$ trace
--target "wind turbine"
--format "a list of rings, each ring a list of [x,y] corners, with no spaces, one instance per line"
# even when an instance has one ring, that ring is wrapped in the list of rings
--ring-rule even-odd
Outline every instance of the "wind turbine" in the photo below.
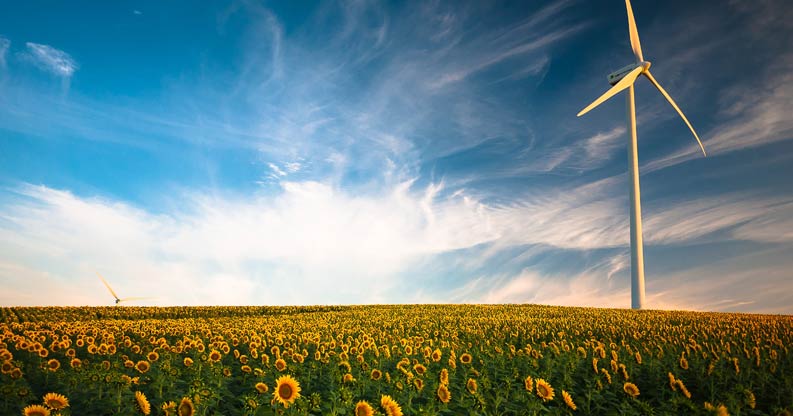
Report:
[[[655,79],[649,70],[651,63],[644,60],[630,1],[625,0],[627,12],[630,42],[636,62],[625,67],[609,75],[608,80],[612,87],[602,95],[578,113],[579,117],[588,112],[621,91],[627,89],[627,124],[629,136],[629,143],[628,154],[631,177],[630,195],[631,267],[631,304],[633,309],[640,309],[644,308],[645,294],[644,267],[642,233],[640,191],[638,161],[636,120],[634,94],[634,83],[640,75],[644,75],[660,92],[677,112],[691,131],[705,156],[705,149],[697,134],[689,121],[671,97]]]
[[[128,301],[139,300],[144,300],[152,298],[140,297],[119,298],[108,283],[102,276],[102,275],[96,272],[97,275],[101,280],[112,295],[115,299],[115,304],[117,307],[119,303]]]

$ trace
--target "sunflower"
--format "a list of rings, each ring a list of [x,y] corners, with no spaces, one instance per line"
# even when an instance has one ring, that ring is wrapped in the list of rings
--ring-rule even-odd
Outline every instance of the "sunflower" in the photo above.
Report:
[[[147,356],[148,360],[153,362],[158,360],[159,359],[159,355],[156,351],[152,351],[147,354]]]
[[[176,414],[176,403],[172,401],[171,401],[164,403],[161,407],[161,408],[165,414],[165,416],[172,416]]]
[[[668,372],[668,379],[670,388],[674,391],[677,391],[676,379],[675,379],[674,375],[670,372]]]
[[[744,392],[746,399],[746,404],[753,410],[756,406],[756,399],[752,391],[747,389]]]
[[[380,370],[376,369],[372,369],[370,376],[371,379],[376,381],[380,379],[382,377],[382,373]]]
[[[449,379],[448,370],[444,368],[445,369],[442,369],[440,373],[439,380],[441,385],[448,385],[449,383]]]
[[[351,383],[355,381],[355,378],[350,373],[346,373],[343,377],[343,383]]]
[[[441,384],[438,389],[437,391],[437,395],[440,401],[444,403],[448,403],[450,400],[451,396],[450,392],[446,386],[442,384]]]
[[[193,416],[195,413],[195,407],[192,400],[188,397],[184,397],[181,401],[178,407],[178,416]]]
[[[24,416],[50,416],[50,410],[43,406],[39,405],[31,405],[24,408],[23,411]]]
[[[70,366],[73,368],[77,368],[81,367],[82,363],[82,361],[78,358],[72,358],[70,362]]]
[[[68,399],[64,396],[60,394],[54,393],[47,393],[43,398],[43,403],[51,409],[55,410],[59,410],[69,406]]]
[[[524,381],[524,386],[526,390],[526,391],[531,392],[533,391],[534,383],[533,379],[531,376],[527,376],[525,380]]]
[[[691,399],[691,394],[687,389],[682,380],[676,378],[675,382],[676,386],[680,389],[681,393],[687,398]]]
[[[301,389],[298,382],[289,375],[284,375],[277,379],[273,395],[275,400],[279,401],[284,407],[288,408],[289,404],[292,404],[296,398],[300,397],[300,393]]]
[[[632,397],[637,397],[640,393],[640,392],[638,388],[635,384],[629,382],[625,382],[627,383],[624,383],[623,389],[625,393]]]
[[[7,374],[9,373],[15,368],[13,364],[9,361],[4,361],[0,367],[2,374]]]
[[[609,385],[610,384],[612,383],[612,379],[610,374],[606,368],[601,368],[601,372],[605,377]]]
[[[570,409],[574,410],[578,409],[574,402],[571,396],[567,391],[563,390],[562,391],[562,396],[565,403]]]
[[[469,378],[466,384],[466,388],[470,394],[476,394],[477,390],[477,383],[475,379]]]
[[[147,415],[151,414],[151,407],[149,402],[144,393],[139,391],[135,391],[135,398],[138,406],[142,414]]]
[[[422,389],[423,391],[424,384],[423,380],[419,378],[417,378],[413,380],[413,383],[417,390],[421,391]]]
[[[135,364],[135,369],[141,373],[145,373],[148,372],[150,368],[150,364],[148,361],[143,360],[139,361]]]
[[[220,361],[222,357],[221,353],[217,350],[213,350],[209,353],[208,358],[210,362],[216,363]]]
[[[593,369],[596,374],[599,373],[598,366],[598,361],[600,361],[596,358],[593,358],[592,361],[592,365]]]
[[[268,387],[265,383],[261,382],[257,382],[255,386],[256,390],[261,394],[265,393],[268,391]]]
[[[373,408],[371,406],[368,402],[364,401],[359,401],[356,405],[354,411],[355,416],[373,416],[374,412]]]
[[[419,375],[424,375],[425,371],[426,373],[426,368],[424,365],[420,364],[417,364],[413,367],[415,372]]]
[[[50,359],[47,363],[47,369],[49,369],[51,371],[57,371],[60,367],[60,362],[56,359]]]
[[[467,353],[463,353],[460,357],[460,362],[463,364],[470,364],[472,361],[472,357],[471,355]]]
[[[381,398],[381,405],[385,411],[386,416],[402,416],[403,414],[401,408],[397,402],[387,395],[383,395]]]
[[[552,386],[543,379],[537,379],[536,384],[536,391],[538,396],[544,401],[553,400],[554,396],[554,390]]]
[[[431,357],[434,362],[438,362],[440,361],[442,357],[442,353],[440,349],[436,349],[432,352]]]
[[[285,360],[282,359],[280,358],[275,361],[275,368],[280,372],[284,371],[285,370],[287,365],[285,361]]]
[[[705,409],[711,412],[715,412],[717,416],[729,416],[729,413],[727,408],[722,404],[720,404],[717,406],[712,405],[710,402],[705,402],[704,405]],[[785,413],[781,413],[779,414],[783,414]]]
[[[252,372],[252,368],[250,366],[246,365],[242,365],[240,370],[246,373],[250,373]]]
[[[185,357],[183,361],[184,365],[187,367],[189,367],[193,365],[193,360],[189,357]]]

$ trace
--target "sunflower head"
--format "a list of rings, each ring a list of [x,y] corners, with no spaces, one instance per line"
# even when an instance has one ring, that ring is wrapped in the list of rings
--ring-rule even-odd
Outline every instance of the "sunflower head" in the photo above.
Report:
[[[162,410],[166,416],[174,416],[176,413],[176,403],[172,401],[168,401],[170,402],[163,403],[161,407]]]
[[[472,361],[472,357],[471,355],[467,353],[463,353],[460,357],[460,362],[463,364],[470,364]]]
[[[571,410],[576,410],[577,408],[571,396],[567,391],[563,390],[562,391],[562,396],[565,403]]]
[[[536,384],[536,392],[538,396],[544,401],[553,400],[554,396],[554,390],[550,384],[543,379],[537,379]]]
[[[68,407],[69,405],[68,399],[64,396],[60,394],[54,393],[47,393],[43,398],[43,403],[51,409],[55,410],[59,410]]]
[[[43,406],[39,405],[31,405],[23,408],[23,416],[50,416],[50,410]]]
[[[527,376],[525,380],[524,381],[524,386],[526,390],[526,391],[531,392],[533,391],[534,383],[533,379],[531,376]]]
[[[296,398],[300,397],[300,393],[301,389],[298,382],[295,379],[288,375],[280,376],[276,381],[276,386],[273,395],[275,400],[279,402],[287,408],[294,402]]]
[[[262,394],[267,392],[268,391],[268,387],[265,383],[261,382],[257,382],[259,383],[256,383],[255,387],[258,393]]]
[[[150,364],[148,361],[143,360],[139,361],[135,364],[135,369],[141,373],[145,373],[148,372],[150,368]]]
[[[445,403],[445,404],[449,402],[451,398],[451,396],[450,392],[446,386],[446,385],[441,384],[438,389],[437,392],[438,399],[443,403]]]
[[[57,371],[60,367],[60,362],[56,359],[50,359],[47,363],[47,369],[49,369],[51,371]]]
[[[381,398],[381,406],[384,410],[387,416],[402,416],[403,414],[401,408],[398,403],[394,400],[388,395],[382,395]]]
[[[624,383],[623,389],[625,393],[632,397],[637,397],[640,393],[640,392],[638,388],[635,384],[629,382],[625,382],[627,383]]]
[[[181,401],[178,407],[177,411],[178,416],[193,416],[195,413],[195,406],[192,400],[188,397],[184,397]]]
[[[448,370],[444,368],[444,369],[441,370],[439,377],[440,384],[444,385],[448,385],[449,381]]]
[[[354,411],[355,416],[373,416],[374,410],[368,402],[364,401],[359,401],[356,405]]]
[[[380,370],[376,369],[372,369],[370,376],[371,379],[376,381],[380,379],[382,377],[382,373]]]
[[[149,402],[144,393],[139,391],[135,391],[135,398],[139,409],[143,415],[151,415],[151,407]]]
[[[476,394],[478,386],[477,387],[477,382],[474,378],[469,378],[466,384],[466,388],[468,392],[472,394]]]

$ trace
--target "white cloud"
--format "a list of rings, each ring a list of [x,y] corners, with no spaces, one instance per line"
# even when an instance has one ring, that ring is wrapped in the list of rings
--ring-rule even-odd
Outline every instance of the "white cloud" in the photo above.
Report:
[[[0,36],[0,67],[5,67],[6,65],[6,56],[11,44],[10,40],[4,37]]]
[[[478,245],[496,238],[475,203],[459,198],[447,200],[437,198],[435,187],[419,194],[409,191],[409,182],[375,197],[352,196],[317,182],[286,182],[280,195],[272,198],[214,199],[203,196],[188,197],[190,209],[180,213],[159,216],[110,200],[77,197],[73,194],[44,187],[24,186],[0,211],[0,272],[8,290],[0,297],[0,303],[102,304],[110,298],[93,273],[98,269],[111,282],[119,296],[156,296],[159,304],[262,304],[365,303],[384,298],[382,293],[399,272],[424,256]],[[40,282],[34,290],[29,281]]]
[[[445,264],[470,272],[511,247],[554,247],[579,251],[628,246],[627,213],[607,195],[622,179],[617,177],[505,206],[486,205],[460,190],[447,197],[442,183],[415,190],[411,181],[368,195],[355,195],[320,182],[281,182],[282,191],[274,196],[212,197],[196,193],[181,196],[182,210],[157,215],[114,200],[82,197],[45,187],[23,186],[4,200],[0,213],[0,275],[7,284],[0,303],[103,304],[109,298],[93,272],[97,269],[109,279],[120,296],[157,296],[156,304],[293,304],[394,302],[391,292],[412,279],[404,275],[438,256],[448,256],[460,250],[472,250],[460,257],[455,254]],[[599,306],[627,306],[626,288],[615,276],[625,276],[629,267],[626,253],[608,256],[571,277],[528,269],[519,276],[487,274],[448,294],[422,294],[423,298],[447,301],[526,302]],[[733,233],[735,239],[791,244],[793,235],[773,230],[786,227],[793,210],[791,202],[738,194],[725,198],[715,198],[674,205],[646,218],[647,244],[695,241],[708,233],[723,230]],[[655,307],[710,308],[704,302],[685,302],[662,296],[650,302]],[[519,256],[509,262],[514,266],[533,262],[531,257]],[[659,286],[652,292],[674,291],[673,287]],[[763,270],[776,270],[774,263]]]
[[[710,261],[682,272],[660,273],[647,273],[646,278],[646,304],[648,309],[721,311],[736,311],[760,313],[790,313],[793,300],[793,283],[787,271],[793,268],[793,259],[785,256],[792,246],[788,245],[784,247],[726,258],[719,261]],[[572,276],[546,273],[527,268],[514,275],[485,275],[472,280],[451,294],[452,301],[471,303],[534,303],[551,305],[617,308],[630,308],[629,268],[625,267],[618,280],[609,278],[607,273],[612,265],[624,256],[616,256],[607,261]]]
[[[78,68],[77,62],[67,53],[48,45],[26,42],[27,52],[24,56],[40,68],[62,77],[67,78],[71,77]]]
[[[725,89],[721,92],[720,105],[716,127],[704,135],[703,143],[709,156],[714,156],[793,139],[793,120],[790,116],[790,108],[793,108],[793,54],[779,56],[769,64],[768,68],[758,72],[749,85],[738,85]],[[647,163],[641,169],[645,172],[661,169],[701,157],[698,147],[687,142],[684,146],[669,154]]]

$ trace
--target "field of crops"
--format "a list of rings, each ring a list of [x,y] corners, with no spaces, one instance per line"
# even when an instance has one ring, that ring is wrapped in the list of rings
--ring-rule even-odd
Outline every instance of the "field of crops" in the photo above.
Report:
[[[590,309],[521,305],[409,305],[336,307],[0,308],[0,415],[241,415],[374,415],[691,414],[789,414],[793,407],[793,318],[782,316]]]

